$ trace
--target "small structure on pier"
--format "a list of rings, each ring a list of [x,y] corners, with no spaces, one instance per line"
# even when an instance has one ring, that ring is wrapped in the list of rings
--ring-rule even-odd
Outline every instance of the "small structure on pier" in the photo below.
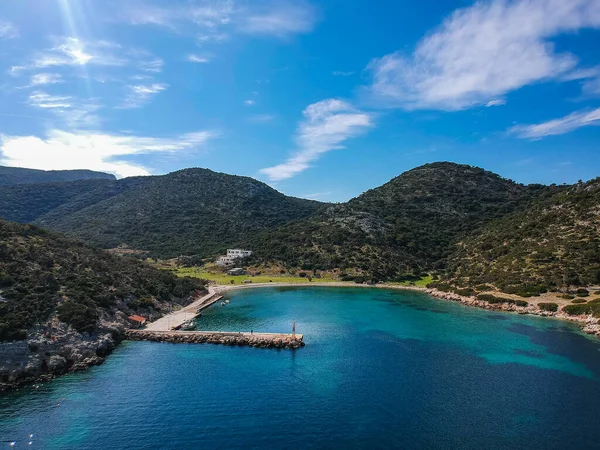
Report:
[[[140,328],[146,325],[147,319],[141,316],[137,315],[133,315],[128,317],[128,319],[134,327],[139,328]]]

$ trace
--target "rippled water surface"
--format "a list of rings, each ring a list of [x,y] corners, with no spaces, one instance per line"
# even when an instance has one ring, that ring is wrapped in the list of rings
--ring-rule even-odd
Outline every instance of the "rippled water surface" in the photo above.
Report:
[[[553,320],[485,311],[430,298],[420,293],[374,289],[301,287],[253,289],[228,293],[231,304],[209,308],[197,322],[198,329],[243,331],[290,332],[293,319],[308,345],[298,351],[219,346],[134,342],[121,345],[103,365],[82,374],[70,375],[35,389],[31,387],[0,396],[0,448],[16,440],[16,448],[75,449],[351,448],[600,449],[600,342],[582,335],[573,324]]]

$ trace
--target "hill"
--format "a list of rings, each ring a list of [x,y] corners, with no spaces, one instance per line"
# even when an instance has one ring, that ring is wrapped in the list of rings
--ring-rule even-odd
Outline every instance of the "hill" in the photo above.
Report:
[[[545,190],[544,186],[523,186],[479,168],[443,162],[424,165],[404,173],[380,187],[370,190],[344,204],[331,206],[323,211],[306,219],[257,236],[251,243],[258,257],[267,260],[277,260],[289,266],[299,266],[304,269],[339,269],[344,272],[352,268],[378,279],[399,279],[415,277],[426,271],[443,268],[457,241],[492,220],[514,211]]]
[[[508,293],[517,293],[527,296],[550,290],[568,291],[576,287],[600,284],[600,178],[565,188],[551,188],[543,196],[520,211],[508,215],[490,223],[478,233],[470,236],[459,243],[449,262],[447,279],[457,285],[491,284]]]
[[[70,170],[50,171],[0,166],[0,186],[24,184],[46,183],[55,182],[98,179],[112,180],[116,179],[114,175],[86,170]]]
[[[68,371],[82,370],[92,365],[100,364],[122,337],[125,329],[129,327],[127,316],[135,314],[148,318],[161,316],[179,305],[186,305],[198,294],[205,291],[202,280],[176,277],[170,273],[153,268],[137,260],[110,255],[106,252],[30,225],[24,225],[0,221],[0,391],[16,386],[24,382],[48,379]]]
[[[167,258],[183,255],[209,256],[222,251],[230,244],[246,242],[255,233],[309,216],[322,205],[318,202],[288,197],[276,191],[265,184],[250,178],[217,173],[206,169],[188,169],[162,176],[139,177],[113,181],[97,181],[0,187],[0,217],[22,222],[32,222],[44,227],[68,234],[104,248],[110,248],[124,245],[146,251],[152,256]]]
[[[198,280],[176,278],[169,273],[155,269],[137,260],[110,255],[106,252],[34,226],[0,221],[0,340],[27,339],[29,330],[37,324],[46,323],[56,312],[60,321],[71,325],[78,331],[96,332],[102,326],[102,322],[114,320],[118,312],[145,314],[158,311],[161,303],[187,303],[194,292],[204,288]]]

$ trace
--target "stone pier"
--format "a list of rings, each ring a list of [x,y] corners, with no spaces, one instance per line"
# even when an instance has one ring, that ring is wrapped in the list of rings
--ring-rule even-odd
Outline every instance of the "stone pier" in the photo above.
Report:
[[[159,342],[178,343],[206,343],[236,346],[248,346],[260,348],[265,348],[296,349],[305,346],[302,334],[255,333],[247,332],[192,331],[166,331],[144,330],[126,330],[125,335],[127,339],[139,341],[143,340]]]

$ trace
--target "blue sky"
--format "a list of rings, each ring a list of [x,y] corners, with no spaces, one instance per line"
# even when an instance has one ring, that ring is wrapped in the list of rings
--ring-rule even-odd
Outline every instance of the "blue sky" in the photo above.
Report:
[[[600,176],[600,2],[596,0],[531,0],[453,1],[423,0],[416,2],[349,0],[144,0],[4,0],[0,6],[0,164],[43,169],[90,168],[124,176],[165,173],[187,167],[199,167],[257,178],[289,195],[342,202],[423,163],[446,160],[479,166],[524,183],[571,183]]]

